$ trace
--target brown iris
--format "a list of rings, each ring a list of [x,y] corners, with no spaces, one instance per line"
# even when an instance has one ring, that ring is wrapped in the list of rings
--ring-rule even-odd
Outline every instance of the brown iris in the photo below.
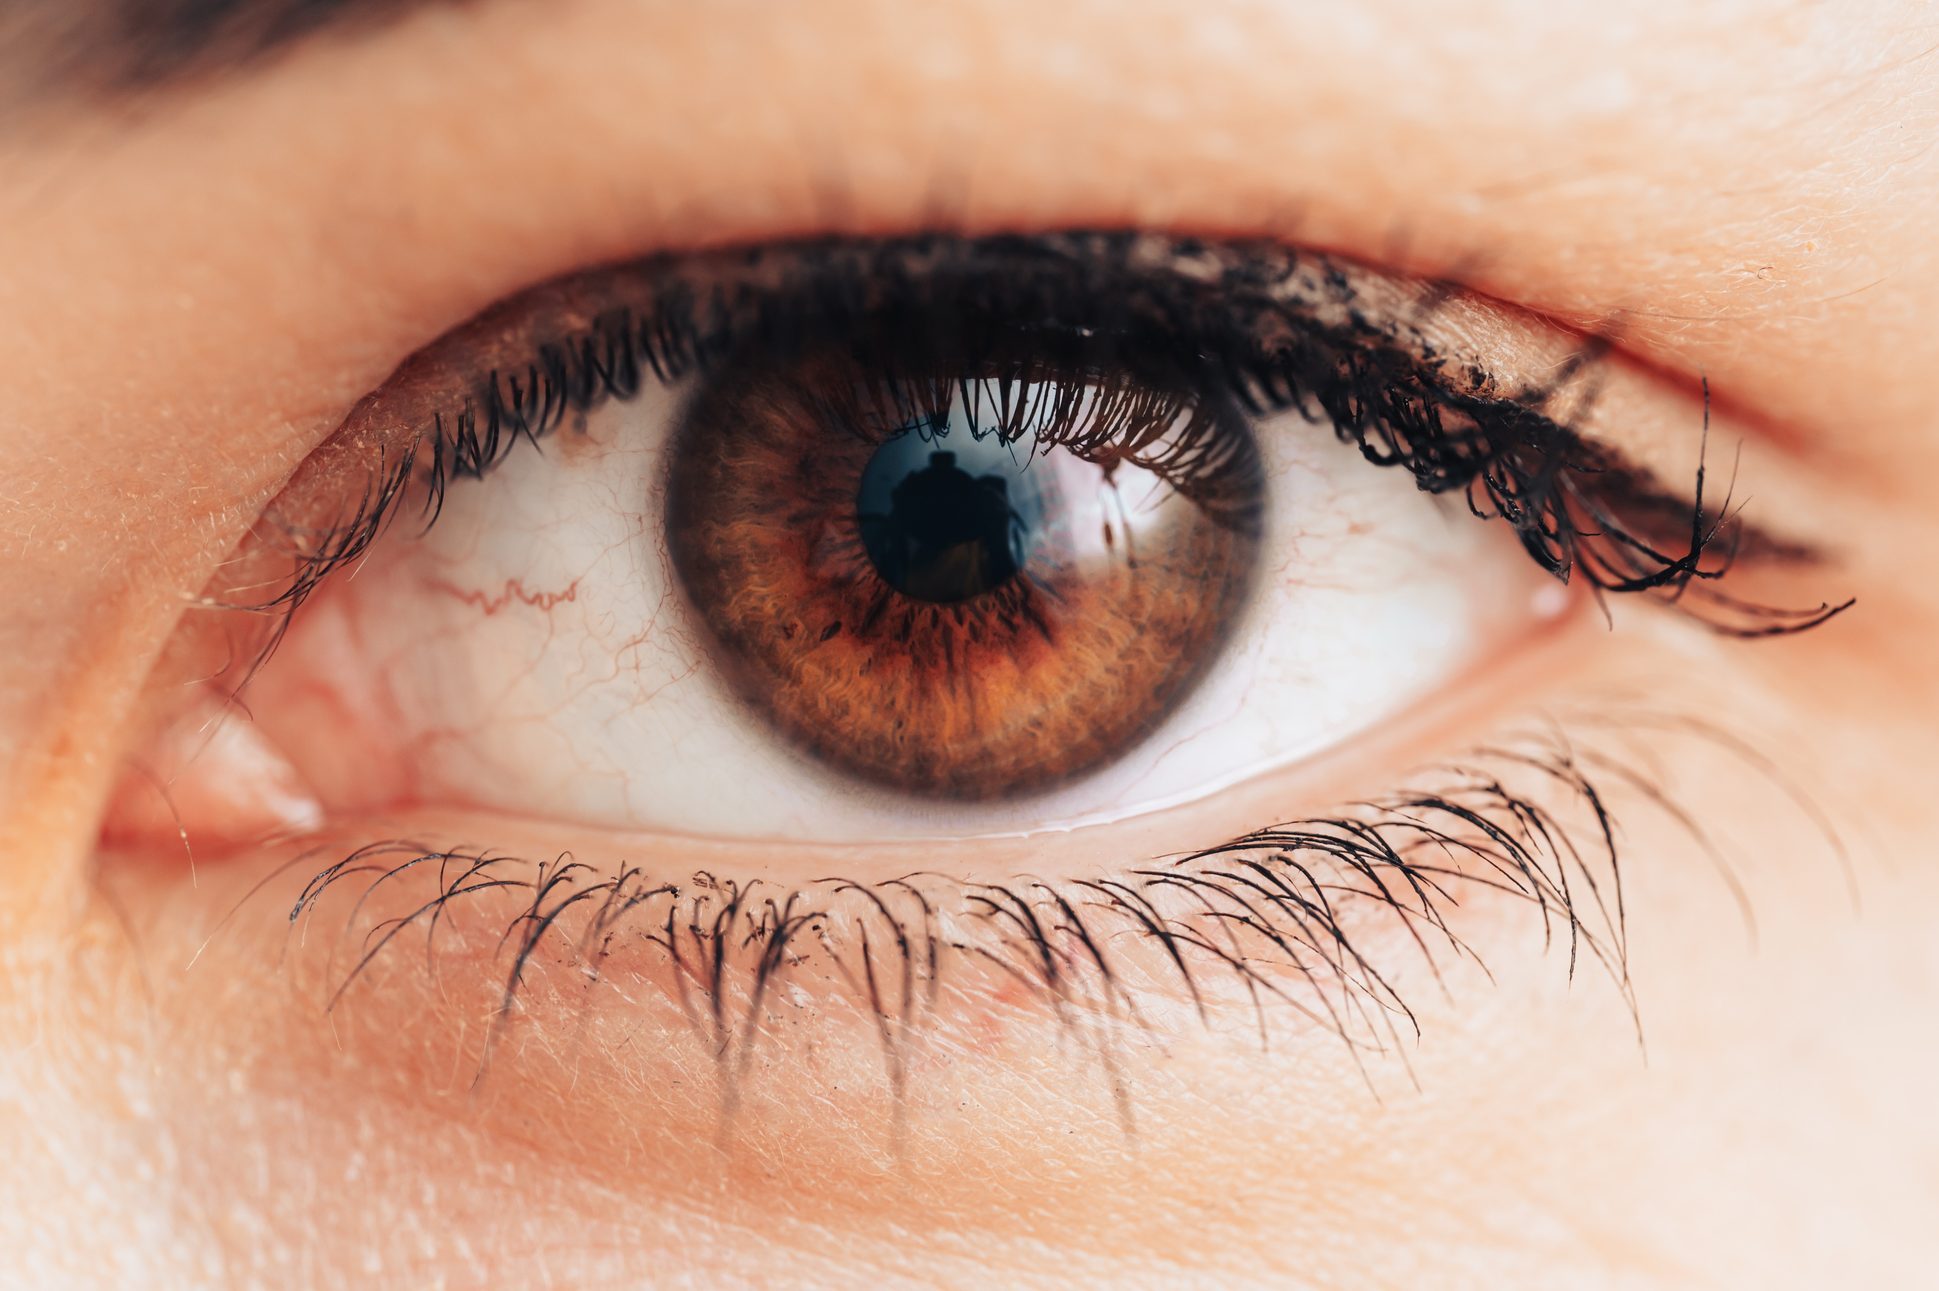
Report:
[[[670,555],[694,607],[720,645],[719,664],[749,704],[815,757],[887,787],[930,795],[980,800],[1044,790],[1126,753],[1177,706],[1216,655],[1247,596],[1256,559],[1262,484],[1250,433],[1236,415],[1128,371],[1026,361],[937,362],[918,377],[883,375],[877,364],[825,353],[786,362],[728,364],[697,397],[674,448],[668,483]]]

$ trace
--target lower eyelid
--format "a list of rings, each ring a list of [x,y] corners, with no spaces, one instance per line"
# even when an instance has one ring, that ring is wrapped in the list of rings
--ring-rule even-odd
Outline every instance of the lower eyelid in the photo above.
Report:
[[[1203,853],[1093,868],[1092,876],[968,883],[928,869],[901,879],[792,885],[749,878],[747,869],[694,873],[694,852],[663,842],[658,874],[594,852],[305,839],[265,890],[246,896],[228,923],[268,929],[271,904],[291,914],[283,956],[301,1008],[334,1010],[338,1032],[432,995],[452,1070],[515,1083],[532,1045],[549,1052],[571,1028],[593,1025],[653,1039],[656,1063],[719,1065],[684,1116],[717,1115],[758,1054],[760,1070],[784,1070],[808,1053],[859,1052],[882,1064],[868,1080],[851,1071],[847,1094],[878,1117],[907,1092],[907,1041],[954,1052],[987,1048],[1001,1062],[1072,1026],[1162,1038],[1193,1017],[1227,1034],[1331,1032],[1352,1053],[1386,1050],[1409,1014],[1398,988],[1439,956],[1461,957],[1490,892],[1557,924],[1620,980],[1620,931],[1570,893],[1614,881],[1615,861],[1588,823],[1567,737],[1537,733],[1469,758],[1381,801]],[[617,1059],[588,1051],[577,1058],[601,1066]]]
[[[389,920],[410,915],[443,890],[464,891],[468,869],[396,871],[399,856],[365,852],[338,888],[292,926],[282,919],[287,895],[321,858],[308,848],[309,861],[237,906],[195,971],[289,986],[265,993],[279,1068],[325,1060],[347,1081],[474,1121],[595,1173],[655,1185],[707,1170],[705,1145],[724,1143],[790,1177],[864,1170],[1014,1172],[1012,1186],[1072,1153],[1062,1168],[1086,1175],[1178,1110],[1163,1054],[1205,1035],[1256,1053],[1264,1043],[1282,1064],[1296,1052],[1301,1087],[1349,1091],[1364,1087],[1355,1072],[1413,1043],[1408,994],[1428,986],[1407,919],[1341,911],[1346,942],[1283,935],[1308,958],[1303,970],[1263,962],[1271,943],[1252,937],[1260,982],[1271,983],[1262,1015],[1219,955],[1185,946],[1211,1026],[1171,975],[1169,952],[1159,940],[1089,920],[1118,973],[1113,996],[1066,935],[1051,933],[1049,961],[1011,925],[982,916],[943,934],[941,975],[931,980],[919,936],[906,962],[891,935],[874,937],[864,958],[856,923],[826,929],[848,971],[841,972],[815,930],[801,927],[802,958],[765,956],[774,942],[743,942],[745,930],[791,917],[786,901],[755,901],[716,938],[703,932],[694,949],[724,947],[728,968],[716,979],[711,955],[686,956],[684,1003],[654,938],[666,934],[666,916],[620,920],[594,941],[596,899],[547,922],[565,890],[534,906],[530,887],[487,890],[451,902],[434,934],[422,917],[388,943]],[[1454,936],[1471,949],[1489,944],[1482,889],[1466,887]],[[1049,899],[1012,883],[1047,927],[1059,916]],[[1321,883],[1352,876],[1307,858]],[[1207,924],[1209,946],[1248,947]],[[1249,873],[1229,857],[1206,864],[1231,875]],[[1452,968],[1464,954],[1449,940],[1439,950]],[[535,879],[537,870],[511,861],[502,872]],[[817,1188],[800,1205],[839,1205]],[[1069,1146],[1037,1141],[1051,1123]],[[1042,966],[1051,961],[1068,970],[1053,985]],[[587,965],[606,951],[596,983]],[[506,1006],[512,972],[523,976]]]

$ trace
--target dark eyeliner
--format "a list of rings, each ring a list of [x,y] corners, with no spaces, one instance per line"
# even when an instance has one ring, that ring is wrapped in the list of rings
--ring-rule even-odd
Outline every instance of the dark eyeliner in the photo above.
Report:
[[[1419,317],[1376,306],[1335,261],[1273,245],[1211,243],[1141,234],[1070,233],[970,240],[941,237],[807,243],[657,260],[573,277],[493,309],[459,334],[481,333],[482,366],[431,394],[397,447],[385,441],[358,505],[326,522],[286,519],[280,544],[296,557],[297,574],[267,608],[293,606],[334,569],[359,558],[414,491],[431,522],[453,482],[489,473],[520,442],[536,444],[603,403],[634,398],[646,383],[701,378],[748,349],[784,356],[814,344],[878,345],[939,332],[960,349],[1003,331],[1054,351],[1109,345],[1116,358],[1208,400],[1228,400],[1254,417],[1294,409],[1356,447],[1371,464],[1408,471],[1425,492],[1462,497],[1474,515],[1511,526],[1529,557],[1558,580],[1584,582],[1596,595],[1641,593],[1672,602],[1727,635],[1760,636],[1798,632],[1839,613],[1849,602],[1783,609],[1738,600],[1717,586],[1739,553],[1784,549],[1715,494],[1702,465],[1684,496],[1575,433],[1551,408],[1568,377],[1595,361],[1602,347],[1591,340],[1553,385],[1512,390],[1476,365],[1439,352]]]

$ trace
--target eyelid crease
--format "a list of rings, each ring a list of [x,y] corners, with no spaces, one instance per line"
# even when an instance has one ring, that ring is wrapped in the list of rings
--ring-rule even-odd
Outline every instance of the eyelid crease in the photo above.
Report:
[[[288,612],[336,569],[356,563],[416,493],[425,525],[435,522],[446,488],[492,469],[521,441],[537,445],[569,418],[635,394],[645,381],[677,382],[749,346],[786,350],[887,314],[904,328],[918,327],[942,306],[1088,336],[1101,332],[1136,354],[1187,353],[1207,396],[1232,399],[1251,415],[1290,407],[1333,429],[1376,465],[1409,468],[1424,491],[1463,493],[1474,515],[1511,524],[1529,555],[1560,580],[1579,575],[1598,595],[1642,592],[1674,604],[1726,634],[1755,637],[1801,632],[1843,611],[1850,601],[1787,609],[1740,601],[1716,585],[1737,558],[1809,559],[1810,548],[1749,525],[1725,488],[1721,501],[1707,485],[1701,444],[1693,490],[1681,495],[1574,427],[1602,398],[1595,375],[1610,343],[1555,333],[1545,338],[1543,383],[1491,370],[1473,340],[1504,331],[1498,308],[1439,285],[1402,280],[1346,262],[1262,243],[1214,243],[1148,233],[1074,233],[969,239],[942,237],[787,244],[693,257],[670,256],[571,276],[502,303],[405,362],[391,381],[361,402],[263,521],[263,548],[296,565],[274,596],[229,596],[229,604]],[[246,561],[248,589],[270,585],[272,576]]]

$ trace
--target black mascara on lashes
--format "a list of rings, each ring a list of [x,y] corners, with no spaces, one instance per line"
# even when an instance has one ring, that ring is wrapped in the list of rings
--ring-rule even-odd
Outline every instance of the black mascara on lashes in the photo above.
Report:
[[[1532,559],[1560,580],[1580,579],[1598,595],[1640,593],[1672,602],[1723,633],[1747,636],[1781,635],[1809,628],[1847,607],[1829,602],[1795,609],[1744,603],[1717,588],[1740,547],[1779,547],[1706,493],[1701,463],[1691,495],[1681,498],[1576,435],[1544,411],[1553,389],[1503,390],[1482,371],[1450,369],[1414,319],[1384,317],[1359,303],[1350,277],[1325,258],[1257,244],[1231,246],[1137,234],[1073,233],[1030,237],[817,243],[660,260],[618,270],[628,297],[572,330],[537,330],[521,357],[457,384],[408,449],[372,478],[358,507],[328,529],[286,536],[299,567],[288,588],[262,608],[291,607],[335,569],[360,557],[410,493],[420,492],[427,522],[434,521],[446,488],[492,470],[519,441],[538,442],[572,416],[637,395],[647,381],[670,383],[699,376],[750,346],[779,353],[836,338],[959,327],[963,317],[1013,328],[1051,346],[1108,335],[1115,346],[1259,417],[1293,409],[1355,446],[1375,466],[1407,470],[1425,492],[1462,496],[1477,517],[1510,525]],[[517,317],[518,299],[491,315]],[[1591,343],[1573,368],[1594,360]]]

